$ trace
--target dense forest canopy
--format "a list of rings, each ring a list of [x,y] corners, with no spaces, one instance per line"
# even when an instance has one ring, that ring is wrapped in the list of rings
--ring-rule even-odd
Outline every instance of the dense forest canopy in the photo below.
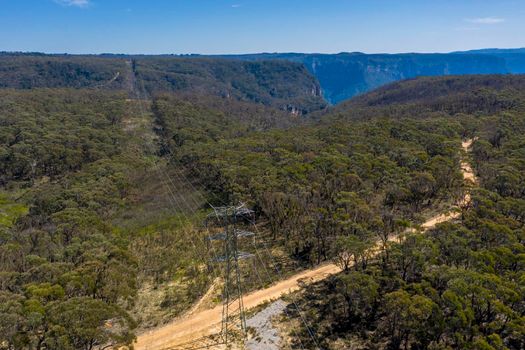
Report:
[[[35,91],[24,90],[20,91],[3,89],[0,93],[0,103],[2,107],[0,118],[0,184],[6,185],[11,181],[34,181],[46,176],[53,179],[71,171],[78,170],[84,165],[102,158],[106,158],[118,153],[122,144],[121,122],[125,112],[124,98],[125,94],[116,92],[112,93],[105,92],[43,89]]]
[[[21,54],[17,55],[5,53],[0,55],[0,87],[5,88],[28,89],[32,88],[47,87],[51,88],[68,87],[80,88],[102,86],[116,78],[115,82],[110,83],[112,88],[123,88],[126,83],[126,61],[93,56],[84,57],[80,56],[39,55]]]
[[[0,57],[0,91],[0,339],[1,349],[92,349],[108,345],[129,345],[140,331],[180,316],[216,281],[206,269],[205,233],[201,228],[209,204],[246,202],[254,210],[262,229],[257,239],[269,246],[285,274],[297,269],[352,256],[356,263],[337,276],[310,289],[301,303],[315,319],[315,331],[325,348],[341,348],[352,342],[364,348],[452,348],[521,349],[525,332],[523,257],[524,229],[524,108],[523,77],[498,76],[419,79],[397,84],[330,109],[319,121],[300,116],[324,108],[316,81],[301,65],[281,62],[243,62],[206,58],[82,57],[6,55]],[[408,236],[403,243],[390,244],[389,238],[413,228],[445,207],[457,204],[468,189],[461,176],[461,139],[476,138],[470,156],[481,186],[472,192],[472,204],[456,222],[444,224],[425,235]],[[257,278],[247,269],[241,277],[247,289],[257,288]],[[365,252],[379,241],[383,254],[371,260]],[[292,341],[308,344],[304,329],[295,331]],[[24,75],[30,83],[19,83]]]
[[[120,126],[126,110],[124,94],[78,90],[44,90],[24,91],[2,90],[2,197],[1,209],[10,221],[0,227],[0,290],[2,320],[0,333],[9,348],[88,348],[106,342],[130,342],[135,323],[125,310],[125,305],[132,301],[136,288],[135,276],[136,268],[135,258],[128,252],[127,245],[114,234],[107,220],[108,216],[122,205],[128,185],[130,167],[116,158],[124,145],[124,134]],[[115,331],[104,331],[104,322],[115,322]],[[14,205],[24,206],[18,210],[6,210]]]

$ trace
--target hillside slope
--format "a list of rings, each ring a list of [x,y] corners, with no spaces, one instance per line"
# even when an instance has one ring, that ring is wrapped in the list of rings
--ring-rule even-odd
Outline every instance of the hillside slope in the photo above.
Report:
[[[289,335],[287,342],[292,349],[302,344],[303,348],[348,349],[523,349],[525,336],[524,297],[524,257],[525,249],[523,236],[525,225],[525,141],[524,76],[462,77],[421,78],[393,84],[338,106],[336,115],[322,120],[329,126],[335,121],[345,124],[357,119],[381,120],[389,135],[400,140],[417,140],[421,137],[408,128],[417,123],[427,129],[442,128],[445,135],[459,134],[475,141],[462,144],[471,151],[463,154],[462,170],[470,172],[468,178],[477,178],[476,182],[462,190],[468,194],[454,220],[431,228],[426,235],[408,235],[404,241],[387,246],[376,261],[361,253],[353,240],[341,239],[342,253],[354,253],[355,264],[345,272],[305,290],[297,304],[288,308],[289,314],[281,328]],[[301,324],[299,311],[309,316],[310,326]],[[436,140],[426,143],[430,153],[437,144]],[[416,164],[413,159],[400,157],[400,161]],[[400,148],[391,148],[391,154],[399,154]],[[393,121],[400,122],[400,127],[389,127]],[[472,164],[473,173],[468,169],[467,160]],[[344,262],[345,255],[341,253],[339,262]],[[435,179],[446,179],[446,174]]]
[[[162,92],[178,92],[208,94],[258,103],[279,108],[299,115],[324,108],[325,103],[321,96],[321,91],[318,81],[300,64],[291,62],[277,61],[242,62],[233,60],[204,58],[167,57],[149,57],[135,59],[135,69],[145,88],[149,93]]]
[[[491,114],[506,110],[525,109],[525,101],[522,93],[525,87],[525,75],[472,75],[470,76],[431,77],[425,77],[393,83],[363,95],[353,98],[334,107],[328,114],[337,118],[352,119],[363,119],[388,116],[401,117],[425,117],[453,115],[460,113],[471,114]]]

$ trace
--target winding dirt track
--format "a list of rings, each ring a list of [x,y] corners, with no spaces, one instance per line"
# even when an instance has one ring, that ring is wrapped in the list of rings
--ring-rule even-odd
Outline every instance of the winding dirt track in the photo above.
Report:
[[[195,313],[190,313],[185,317],[158,328],[139,335],[134,349],[143,350],[155,350],[168,349],[213,333],[219,330],[222,313],[222,304],[213,308]],[[310,283],[324,279],[329,276],[341,272],[340,268],[333,264],[327,264],[302,272],[265,289],[259,290],[243,296],[245,309],[250,309],[270,300],[277,299],[288,293],[298,290],[305,283]],[[425,231],[434,227],[440,223],[458,218],[460,214],[458,211],[451,211],[434,217],[422,224],[421,228]],[[464,179],[473,184],[477,182],[470,164],[466,161],[462,161],[461,168]],[[467,153],[472,145],[473,139],[462,142],[462,147]],[[468,202],[471,195],[467,192],[462,202]],[[373,249],[372,255],[377,255],[381,249]]]

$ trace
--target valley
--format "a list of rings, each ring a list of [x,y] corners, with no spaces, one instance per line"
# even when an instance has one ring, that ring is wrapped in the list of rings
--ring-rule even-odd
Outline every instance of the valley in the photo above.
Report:
[[[329,103],[334,105],[351,98],[368,92],[393,82],[420,77],[481,74],[525,74],[525,55],[523,50],[515,50],[485,50],[458,52],[447,54],[419,54],[415,53],[399,54],[366,54],[358,52],[349,53],[345,52],[336,54],[269,53],[265,54],[229,55],[223,57],[252,61],[275,59],[302,63],[319,81],[323,90],[323,95]]]
[[[0,132],[0,316],[1,349],[94,349],[107,348],[167,349],[218,332],[222,314],[223,266],[209,262],[222,253],[220,245],[211,246],[203,222],[213,206],[242,203],[253,209],[257,224],[240,222],[240,229],[257,230],[253,239],[239,242],[239,249],[255,257],[239,263],[245,308],[255,312],[274,299],[285,301],[284,310],[273,322],[281,331],[284,348],[338,349],[383,344],[381,348],[473,348],[504,343],[509,348],[521,348],[523,330],[523,141],[525,102],[523,76],[485,75],[419,78],[395,83],[328,108],[320,93],[321,86],[301,63],[267,61],[245,62],[221,58],[6,56],[2,73]]]
[[[198,0],[158,1],[84,0],[1,1],[0,22],[0,350],[525,350],[525,50],[521,33],[525,32],[525,2],[456,0],[427,1],[407,0]]]

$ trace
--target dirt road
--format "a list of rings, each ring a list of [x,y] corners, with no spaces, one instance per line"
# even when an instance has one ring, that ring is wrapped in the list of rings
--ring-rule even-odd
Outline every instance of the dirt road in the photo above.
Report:
[[[453,208],[450,211],[436,216],[428,220],[424,223],[421,226],[423,230],[427,230],[432,228],[441,223],[458,218],[461,213]],[[465,158],[461,162],[461,171],[463,175],[464,180],[470,185],[475,185],[477,182],[477,180],[470,164]],[[470,152],[470,149],[474,140],[475,139],[469,139],[462,142],[462,148],[466,153]],[[461,205],[467,204],[470,200],[470,193],[467,191],[461,201]]]
[[[463,176],[465,180],[471,182],[472,184],[476,184],[477,180],[470,164],[465,158],[461,163],[461,165]],[[471,151],[470,150],[475,139],[470,139],[462,142],[462,146],[463,150],[467,153]]]
[[[218,330],[222,315],[222,304],[214,308],[187,315],[186,317],[138,336],[135,348],[139,350],[161,350],[193,340],[203,336],[212,334]],[[329,276],[341,272],[340,268],[333,264],[326,264],[311,270],[300,273],[265,289],[253,292],[243,297],[245,309],[253,308],[263,303],[280,297],[300,288],[301,282],[310,283],[321,280]],[[423,230],[428,230],[443,222],[457,218],[460,214],[456,210],[433,217],[421,225]],[[476,178],[468,161],[462,161],[461,166],[464,180],[476,183]],[[469,151],[473,140],[468,140],[462,143],[464,151]],[[467,191],[464,201],[468,201],[470,197]],[[381,250],[374,250],[374,256]]]
[[[181,320],[172,323],[165,326],[140,335],[136,344],[136,349],[152,350],[161,349],[195,339],[213,332],[218,326],[221,320],[222,314],[222,305],[219,305],[212,309],[199,312]],[[315,269],[306,271],[287,279],[265,289],[253,292],[244,296],[243,299],[245,308],[249,309],[257,306],[267,301],[279,298],[285,294],[298,290],[300,287],[300,282],[310,283],[321,280],[333,274],[340,272],[340,270],[336,265],[328,264],[319,267]]]

